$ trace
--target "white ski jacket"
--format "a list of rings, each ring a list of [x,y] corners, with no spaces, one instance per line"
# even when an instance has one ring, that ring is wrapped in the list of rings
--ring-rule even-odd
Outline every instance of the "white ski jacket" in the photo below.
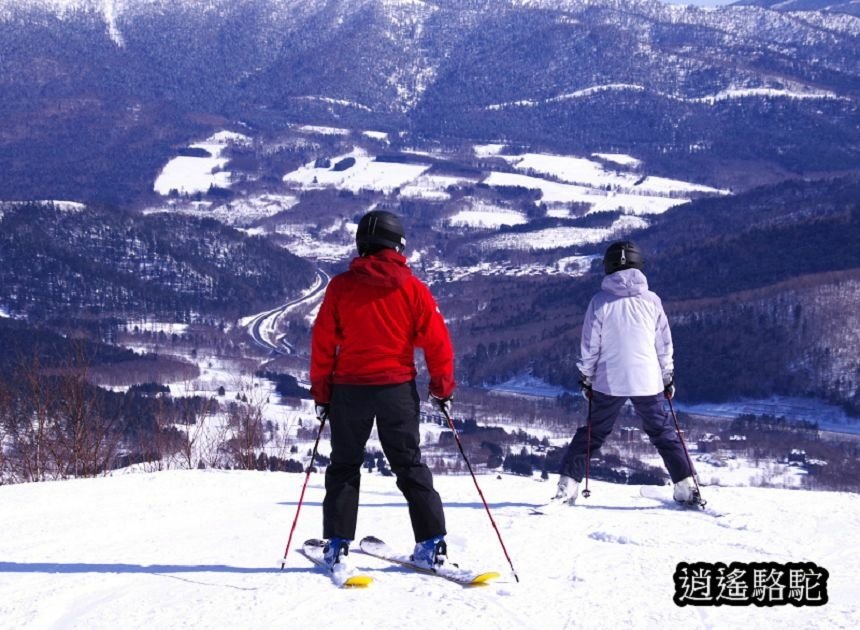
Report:
[[[591,300],[584,319],[581,342],[581,357],[577,365],[583,376],[588,377],[594,390],[614,396],[646,396],[659,394],[674,370],[671,332],[660,298],[649,289],[645,275],[639,269],[629,268],[605,276],[601,286],[602,290]]]

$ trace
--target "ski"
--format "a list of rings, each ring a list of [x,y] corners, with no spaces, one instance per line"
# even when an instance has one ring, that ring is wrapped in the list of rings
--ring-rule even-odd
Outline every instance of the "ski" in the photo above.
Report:
[[[539,516],[542,515],[549,515],[565,513],[567,509],[573,507],[573,506],[563,502],[551,501],[547,503],[539,506],[529,508],[529,515]]]
[[[326,543],[324,540],[314,539],[309,539],[303,543],[300,553],[326,572],[331,578],[335,585],[342,588],[365,588],[373,582],[373,578],[367,575],[358,572],[357,570],[345,567],[343,571],[331,571],[324,562],[323,557],[323,550]]]
[[[725,515],[707,506],[706,502],[688,504],[675,501],[671,494],[667,494],[666,488],[661,486],[640,486],[640,496],[657,501],[668,507],[681,510],[692,511],[700,511],[711,516],[720,517]]]
[[[494,571],[478,572],[459,568],[456,564],[450,563],[434,570],[417,565],[412,562],[409,555],[398,553],[381,540],[372,536],[367,536],[360,541],[359,549],[369,555],[410,569],[423,574],[437,576],[467,587],[486,585],[492,581],[501,577],[500,573]]]

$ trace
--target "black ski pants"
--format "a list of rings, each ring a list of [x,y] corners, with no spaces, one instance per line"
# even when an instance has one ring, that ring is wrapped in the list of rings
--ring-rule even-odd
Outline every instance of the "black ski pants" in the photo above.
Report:
[[[676,430],[663,406],[664,394],[649,396],[629,397],[636,412],[642,421],[643,429],[661,456],[673,482],[677,482],[693,474]],[[614,424],[627,397],[612,396],[593,390],[591,407],[590,453],[594,456],[612,431]],[[589,449],[589,440],[587,424],[578,428],[564,456],[559,473],[581,482],[585,474],[586,456]]]
[[[419,398],[415,382],[411,381],[403,384],[378,386],[334,385],[330,404],[331,462],[326,471],[326,493],[323,505],[323,534],[325,538],[337,537],[354,540],[356,531],[361,472],[366,444],[376,418],[378,435],[385,455],[396,477],[398,487],[406,499],[416,542],[446,534],[445,523],[441,498],[434,488],[431,471],[421,461],[419,427]]]

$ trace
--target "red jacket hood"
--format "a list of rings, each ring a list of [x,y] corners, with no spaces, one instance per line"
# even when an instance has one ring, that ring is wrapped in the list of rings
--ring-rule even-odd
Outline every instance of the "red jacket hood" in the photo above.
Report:
[[[406,264],[406,258],[393,249],[387,248],[370,255],[353,259],[350,265],[350,270],[360,282],[376,286],[396,288],[402,286],[412,275],[410,270]]]

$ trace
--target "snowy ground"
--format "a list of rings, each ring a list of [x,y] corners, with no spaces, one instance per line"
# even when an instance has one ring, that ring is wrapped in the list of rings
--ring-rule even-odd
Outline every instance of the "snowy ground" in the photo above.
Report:
[[[681,512],[640,496],[637,487],[592,482],[593,494],[586,504],[549,516],[529,516],[529,507],[541,503],[552,491],[551,485],[523,478],[486,476],[479,478],[521,581],[506,580],[488,588],[468,589],[354,553],[353,563],[372,574],[377,582],[366,590],[338,590],[295,551],[290,552],[285,571],[278,571],[304,474],[204,471],[122,474],[107,478],[0,487],[2,535],[0,539],[0,628],[188,628],[404,628],[541,629],[572,628],[854,628],[860,615],[860,556],[856,535],[860,522],[860,496],[742,488],[707,488],[710,504],[727,513],[720,518],[699,512]],[[822,607],[677,607],[672,575],[678,562],[812,562],[829,570],[829,603]],[[466,565],[506,572],[508,566],[470,477],[436,477],[446,508],[450,558]],[[375,534],[404,550],[412,546],[407,511],[392,478],[364,475],[357,536]],[[313,474],[292,546],[321,533],[322,476]]]
[[[388,193],[415,180],[429,169],[429,164],[416,164],[377,162],[374,157],[362,149],[357,148],[351,152],[331,158],[329,167],[317,167],[315,160],[282,177],[285,182],[307,189],[331,187],[357,192],[364,189],[381,191]],[[354,160],[354,164],[343,170],[336,170],[337,165],[350,158]]]
[[[156,212],[163,211],[178,212],[188,215],[215,219],[227,225],[242,228],[253,224],[258,221],[272,217],[290,209],[299,202],[299,198],[293,195],[266,194],[244,197],[238,197],[223,205],[214,205],[208,202],[197,202],[181,200],[171,200],[164,209],[151,209],[146,212]]]
[[[547,228],[525,233],[508,233],[489,237],[481,241],[481,247],[486,250],[507,249],[539,250],[599,243],[647,227],[647,222],[638,217],[625,215],[617,218],[609,228],[584,228],[567,226]]]
[[[406,162],[377,159],[378,149],[347,142],[326,162],[311,161],[281,177],[287,190],[237,195],[226,203],[176,197],[146,212],[175,212],[213,218],[254,235],[275,232],[281,245],[293,254],[321,262],[340,262],[354,255],[354,223],[335,220],[330,229],[311,221],[299,210],[291,217],[289,211],[300,205],[300,198],[306,191],[329,189],[389,196],[388,202],[405,199],[439,203],[444,210],[436,224],[438,229],[466,234],[481,229],[487,236],[478,242],[485,251],[500,249],[540,249],[593,245],[620,234],[625,236],[649,226],[648,215],[660,214],[697,196],[730,194],[726,191],[679,180],[648,176],[644,164],[635,157],[622,154],[594,154],[593,158],[537,153],[507,154],[504,144],[474,145],[474,156],[495,159],[502,168],[463,176],[431,172],[431,164],[458,157],[438,150],[409,149],[401,151],[415,156]],[[230,143],[248,143],[247,137],[224,130],[190,147],[207,150],[208,157],[179,156],[168,162],[153,187],[164,196],[174,189],[182,193],[206,193],[211,185],[228,188],[232,181],[224,151]],[[539,192],[548,216],[565,219],[588,213],[621,211],[624,215],[610,229],[563,226],[517,233],[499,233],[500,227],[527,225],[531,219],[522,209],[470,194],[468,190],[480,184],[498,188],[521,187]],[[458,268],[445,264],[453,276],[490,275],[554,275],[560,273],[582,274],[580,265],[538,265],[489,265],[485,268]],[[294,130],[308,135],[349,136],[348,129],[302,125]],[[361,133],[372,140],[385,140],[377,131]],[[375,203],[354,208],[354,215],[371,210]],[[276,224],[258,222],[276,217]]]
[[[527,223],[528,219],[523,212],[501,207],[479,201],[474,203],[467,209],[461,210],[447,220],[450,226],[467,226],[477,228],[496,229],[504,225],[521,225]]]
[[[154,183],[154,189],[158,194],[167,195],[173,190],[182,193],[190,194],[209,191],[210,186],[229,187],[231,174],[222,170],[229,160],[221,155],[230,142],[244,143],[249,140],[246,136],[225,131],[221,131],[202,142],[192,144],[190,148],[203,149],[209,153],[209,157],[177,156],[167,163]]]

